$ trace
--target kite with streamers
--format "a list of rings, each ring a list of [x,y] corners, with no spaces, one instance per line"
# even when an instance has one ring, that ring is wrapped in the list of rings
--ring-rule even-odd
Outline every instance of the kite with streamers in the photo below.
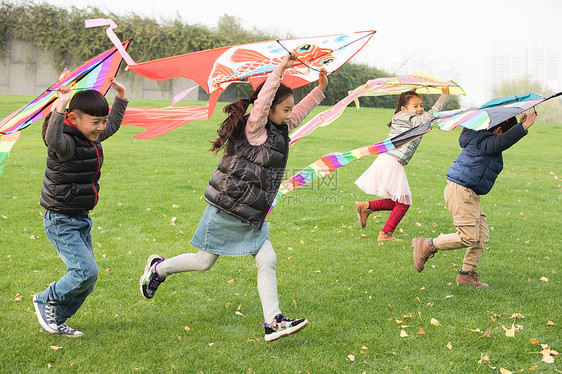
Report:
[[[10,152],[12,148],[18,139],[22,131],[16,131],[8,135],[4,135],[0,136],[0,174],[2,174],[2,170],[7,164],[2,164],[5,159],[7,160]]]
[[[0,133],[7,134],[26,128],[32,123],[44,118],[47,114],[51,112],[51,108],[57,97],[57,89],[62,86],[67,86],[76,91],[90,89],[94,89],[99,91],[104,95],[109,90],[110,84],[110,78],[116,76],[121,60],[121,56],[114,47],[88,60],[67,74],[50,87],[34,100],[20,108],[7,117],[0,121]],[[131,40],[122,43],[123,48],[127,48]]]
[[[195,114],[192,119],[186,118],[184,124],[196,119],[207,119],[213,114],[218,97],[233,82],[249,82],[254,88],[261,84],[281,61],[288,51],[294,52],[298,58],[291,67],[284,72],[283,83],[293,89],[319,80],[320,68],[325,68],[329,74],[335,71],[360,51],[376,32],[372,30],[353,33],[301,38],[272,40],[201,51],[139,63],[135,63],[130,56],[124,57],[128,64],[127,69],[139,75],[152,80],[160,81],[183,77],[194,81],[211,96],[207,105],[194,110]],[[140,134],[141,138],[157,137],[179,126],[179,119],[174,126],[163,126],[159,113],[156,109],[152,115],[145,118],[136,117],[137,121],[123,122],[143,127],[150,127],[149,134]],[[118,26],[111,19],[86,19],[86,27],[108,26],[105,32],[116,46],[121,42],[112,30]],[[177,109],[178,113],[182,108],[188,111],[187,106]]]
[[[7,158],[11,150],[19,136],[19,132],[33,123],[46,117],[51,111],[57,98],[57,89],[62,86],[69,86],[75,91],[90,89],[95,89],[105,95],[109,89],[110,85],[110,79],[116,75],[121,61],[121,56],[116,47],[110,49],[86,61],[75,69],[60,77],[57,82],[32,101],[18,109],[5,118],[0,123],[0,158],[0,163]],[[126,50],[130,42],[130,39],[121,44],[122,49]]]
[[[327,154],[306,167],[282,183],[270,208],[268,214],[269,214],[282,197],[289,192],[297,188],[305,185],[317,179],[325,177],[331,174],[338,168],[360,159],[365,156],[384,153],[402,146],[423,135],[431,130],[431,125],[420,125],[392,138],[343,153],[337,152]]]
[[[462,88],[453,81],[443,79],[428,73],[421,72],[401,77],[383,77],[370,80],[365,84],[349,92],[349,95],[327,110],[318,114],[312,119],[305,124],[296,129],[291,135],[290,145],[292,145],[318,128],[327,126],[339,117],[350,103],[354,101],[359,108],[358,97],[369,96],[398,95],[403,92],[409,91],[415,89],[418,94],[441,94],[441,87],[445,85],[449,86],[450,94],[464,95],[466,94]]]
[[[489,129],[549,99],[562,95],[562,91],[554,94],[544,97],[534,93],[524,95],[492,99],[478,108],[460,109],[433,113],[436,118],[431,124],[436,124],[442,131],[449,131],[460,126],[476,131]]]

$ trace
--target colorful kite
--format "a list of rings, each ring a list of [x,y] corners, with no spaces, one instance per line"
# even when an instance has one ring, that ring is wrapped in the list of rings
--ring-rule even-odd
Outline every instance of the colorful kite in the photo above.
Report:
[[[220,94],[233,82],[248,82],[255,88],[271,73],[289,51],[293,51],[297,56],[297,60],[290,69],[286,70],[282,82],[293,89],[319,80],[320,69],[325,68],[329,74],[335,71],[360,51],[376,31],[366,31],[346,34],[342,34],[304,38],[272,40],[201,51],[139,63],[135,63],[130,56],[124,57],[131,71],[148,79],[160,81],[183,77],[194,81],[211,96],[207,105],[194,110],[195,114],[191,120],[209,118],[213,113]],[[141,122],[131,121],[130,124],[151,129],[149,135],[140,134],[141,138],[155,137],[179,126],[180,119],[172,126],[163,126],[158,130],[162,122],[157,112],[152,116],[136,119]],[[86,19],[86,27],[107,26],[106,32],[110,39],[118,46],[119,40],[112,30],[117,26],[111,19]],[[208,115],[204,117],[204,107],[207,111]]]
[[[60,77],[58,81],[50,87],[34,100],[18,109],[5,118],[0,123],[0,163],[7,158],[11,150],[19,136],[19,132],[35,122],[47,116],[50,112],[57,98],[56,92],[59,87],[65,85],[71,87],[76,91],[88,89],[95,89],[105,95],[110,87],[110,78],[116,76],[121,60],[121,56],[114,47],[85,62],[72,71]],[[126,50],[131,40],[122,43],[122,48]],[[2,171],[0,167],[0,175]]]
[[[175,96],[171,105],[163,108],[140,108],[128,107],[122,122],[123,125],[133,125],[147,130],[133,136],[137,139],[150,139],[173,130],[195,120],[205,120],[209,118],[209,102],[204,106],[191,106],[175,107],[174,105],[192,90],[199,87],[195,86]]]
[[[99,91],[105,95],[110,86],[110,78],[115,76],[118,70],[121,60],[121,56],[114,47],[85,62],[75,69],[60,79],[35,99],[17,110],[7,117],[0,121],[0,133],[7,134],[26,128],[32,123],[44,118],[51,110],[52,105],[57,98],[57,89],[61,86],[68,86],[77,91],[89,89],[94,89]],[[122,44],[125,49],[129,46],[130,39]]]
[[[549,99],[562,95],[562,91],[548,96],[544,97],[534,93],[524,95],[492,99],[485,104],[478,108],[461,109],[434,113],[436,119],[432,121],[432,125],[437,124],[440,129],[444,131],[449,131],[460,126],[476,131],[489,129],[512,117],[517,115]]]
[[[5,158],[7,162],[10,152],[20,135],[22,131],[17,131],[7,135],[1,135],[0,138],[0,175],[3,171],[2,170],[7,164],[1,165]]]
[[[291,145],[313,132],[318,127],[323,127],[328,125],[338,118],[349,104],[354,101],[359,109],[359,103],[358,98],[364,96],[398,95],[398,94],[415,89],[418,94],[441,94],[441,87],[448,84],[451,94],[464,95],[466,94],[462,88],[454,82],[443,79],[427,73],[421,72],[401,77],[383,77],[370,80],[364,85],[358,87],[349,93],[349,95],[327,110],[319,114],[305,124],[296,129],[291,135]]]
[[[274,207],[284,195],[293,190],[309,183],[317,179],[325,177],[329,175],[338,168],[346,165],[353,161],[358,160],[365,156],[380,154],[400,147],[423,135],[431,130],[431,126],[427,125],[420,125],[405,132],[393,138],[384,140],[384,141],[359,148],[343,153],[337,152],[326,155],[317,160],[282,183],[270,208],[268,214],[271,212]]]

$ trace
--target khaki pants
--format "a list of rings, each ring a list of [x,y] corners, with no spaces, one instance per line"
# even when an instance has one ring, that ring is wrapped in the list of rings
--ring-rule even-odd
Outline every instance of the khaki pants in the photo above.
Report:
[[[453,223],[457,230],[457,233],[446,234],[442,234],[433,240],[434,247],[439,250],[446,250],[462,248],[467,248],[463,263],[463,270],[468,271],[473,270],[477,267],[486,245],[489,239],[489,231],[486,217],[481,209],[480,200],[480,196],[473,192],[472,190],[450,181],[448,181],[444,191],[444,195],[446,206],[450,213],[453,219]]]

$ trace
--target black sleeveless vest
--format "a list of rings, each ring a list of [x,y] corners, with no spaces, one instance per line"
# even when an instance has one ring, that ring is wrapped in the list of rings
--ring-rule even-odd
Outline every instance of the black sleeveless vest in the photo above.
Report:
[[[60,161],[55,151],[49,149],[45,174],[41,193],[40,204],[47,209],[68,215],[84,215],[96,206],[98,198],[100,171],[104,159],[102,144],[98,141],[92,142],[84,137],[80,131],[70,125],[64,124],[63,133],[70,135],[76,144],[73,158],[65,161]]]
[[[289,141],[287,124],[278,125],[269,120],[266,126],[268,133],[266,141],[258,146],[251,145],[245,137],[237,144],[233,155],[224,154],[216,170],[211,177],[205,192],[205,200],[210,204],[248,223],[257,229],[261,229],[268,211],[274,199],[283,178],[288,157]]]

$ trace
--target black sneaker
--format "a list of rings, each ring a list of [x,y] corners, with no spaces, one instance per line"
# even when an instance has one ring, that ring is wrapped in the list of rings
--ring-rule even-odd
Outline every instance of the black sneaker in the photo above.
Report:
[[[278,314],[274,319],[272,323],[264,323],[265,331],[265,341],[269,342],[280,338],[297,332],[307,326],[308,322],[305,318],[297,319],[292,319],[285,317],[281,314]]]
[[[147,299],[151,299],[154,295],[160,283],[164,282],[166,278],[160,278],[157,273],[155,269],[156,265],[163,261],[164,261],[164,257],[156,255],[151,255],[147,260],[147,264],[145,268],[144,274],[140,277],[140,289],[142,296]]]
[[[40,324],[45,331],[54,334],[58,333],[58,329],[55,317],[56,305],[51,304],[48,299],[48,289],[33,296],[33,302],[36,313],[37,318]]]

